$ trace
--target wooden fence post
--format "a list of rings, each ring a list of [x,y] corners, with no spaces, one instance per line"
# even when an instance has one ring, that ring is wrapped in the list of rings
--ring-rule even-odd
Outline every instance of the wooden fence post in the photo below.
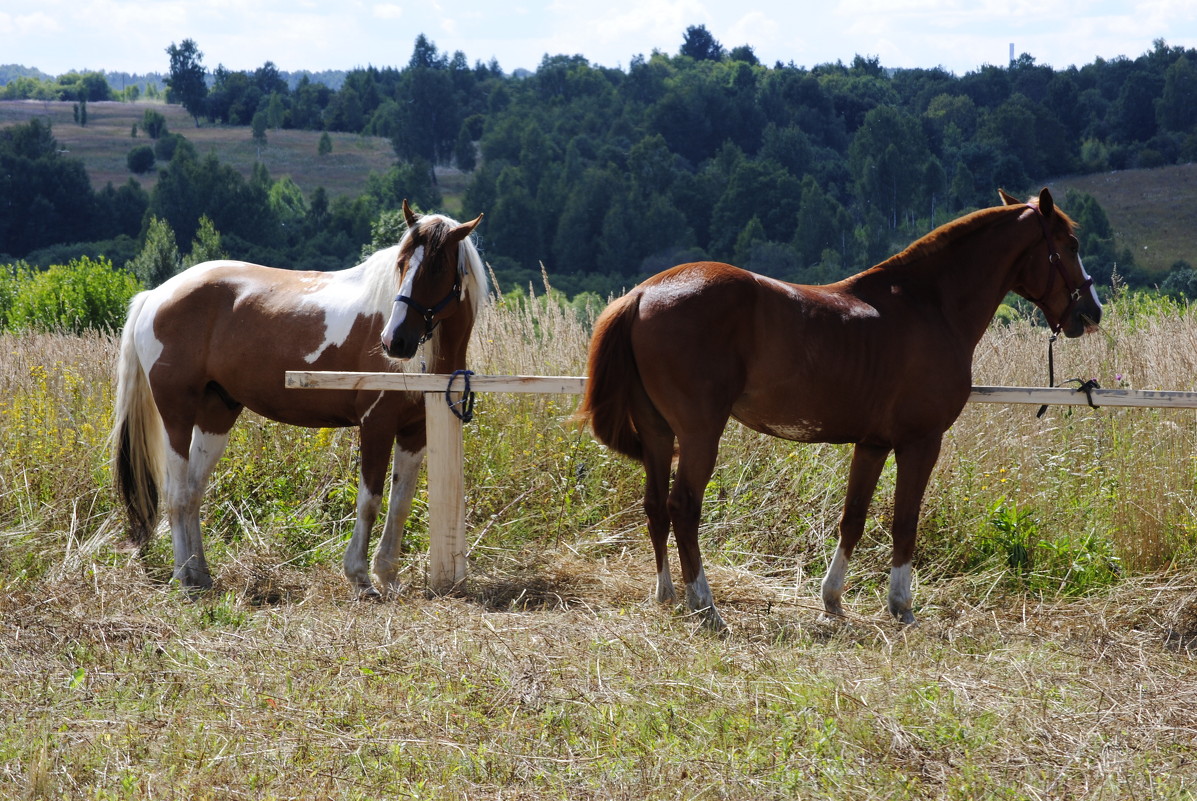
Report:
[[[467,565],[466,554],[467,548],[465,524],[464,462],[462,422],[448,406],[443,392],[424,392],[427,434],[427,465],[429,546],[428,587],[432,593],[443,594],[451,591],[465,579]]]

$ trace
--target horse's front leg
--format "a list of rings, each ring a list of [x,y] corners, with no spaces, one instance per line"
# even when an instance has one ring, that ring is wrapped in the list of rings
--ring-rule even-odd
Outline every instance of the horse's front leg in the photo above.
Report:
[[[412,445],[401,440],[396,445],[387,514],[382,535],[373,560],[373,573],[379,584],[380,591],[388,596],[396,594],[401,590],[397,577],[404,548],[404,527],[411,510],[413,498],[417,487],[419,471],[424,455],[423,441],[414,451],[406,449]]]
[[[387,470],[391,444],[391,435],[374,430],[365,420],[360,428],[361,442],[361,472],[356,507],[356,517],[353,534],[343,557],[343,564],[346,577],[357,590],[360,598],[377,599],[381,596],[370,580],[368,556],[371,533],[381,506],[383,481]]]
[[[863,533],[870,503],[890,449],[884,447],[858,444],[855,448],[851,465],[844,508],[839,527],[839,541],[836,551],[821,585],[821,591],[825,612],[828,617],[843,618],[844,614],[841,599],[850,558]]]
[[[926,487],[940,451],[942,433],[896,449],[897,473],[894,507],[893,534],[893,553],[888,604],[891,614],[904,624],[916,624],[912,610],[913,596],[911,587],[912,563],[922,502]]]

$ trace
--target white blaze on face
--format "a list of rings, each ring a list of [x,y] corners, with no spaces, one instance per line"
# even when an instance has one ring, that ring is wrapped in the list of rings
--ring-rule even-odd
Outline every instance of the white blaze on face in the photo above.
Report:
[[[390,317],[384,327],[382,335],[382,342],[385,348],[389,350],[395,330],[404,323],[409,305],[396,300],[393,305]],[[414,251],[409,262],[408,268],[403,278],[398,294],[410,297],[414,287],[414,283],[424,255],[424,246],[419,246]]]
[[[1082,261],[1079,255],[1077,255],[1077,263],[1080,268],[1082,277],[1082,281],[1088,281],[1089,285],[1087,290],[1090,296],[1091,302],[1100,310],[1102,306],[1097,293],[1095,284],[1085,269]]]

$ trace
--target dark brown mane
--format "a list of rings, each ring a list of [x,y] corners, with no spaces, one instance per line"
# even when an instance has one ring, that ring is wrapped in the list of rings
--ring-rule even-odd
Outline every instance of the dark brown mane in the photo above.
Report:
[[[1018,205],[987,208],[976,211],[945,224],[918,239],[900,252],[878,264],[874,269],[895,269],[916,263],[942,250],[950,244],[956,242],[989,224],[996,214],[1016,212],[1019,216],[1027,211],[1028,205]],[[1075,230],[1075,223],[1063,212],[1056,208],[1055,216],[1066,224],[1070,234]]]

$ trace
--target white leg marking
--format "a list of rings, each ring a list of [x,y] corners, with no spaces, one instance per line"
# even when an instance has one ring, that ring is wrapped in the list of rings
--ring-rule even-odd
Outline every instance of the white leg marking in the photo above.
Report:
[[[370,493],[363,482],[359,481],[356,510],[357,514],[353,535],[346,549],[343,559],[344,573],[349,580],[363,595],[372,596],[378,595],[370,581],[367,558],[371,531],[378,514],[381,503],[381,496]]]
[[[209,479],[227,444],[228,435],[210,434],[195,426],[193,430],[189,456],[185,459],[168,448],[165,492],[168,518],[170,522],[175,565],[174,576],[184,587],[205,588],[211,585],[212,581],[204,553],[200,523],[200,510]]]
[[[911,564],[907,563],[903,565],[891,568],[889,595],[889,608],[892,614],[903,623],[910,624],[914,623],[915,619],[912,613],[913,596],[911,587],[912,571]]]
[[[396,448],[387,515],[382,536],[373,560],[373,571],[381,586],[382,592],[398,592],[395,580],[400,556],[403,552],[403,533],[406,520],[409,516],[418,481],[419,469],[423,460],[424,450],[413,453]]]
[[[174,563],[173,577],[186,589],[202,589],[211,586],[212,582],[203,551],[198,522],[199,499],[191,482],[189,461],[172,450],[168,448],[166,463],[166,476],[164,492],[171,532]]]
[[[655,597],[657,602],[664,604],[672,603],[675,599],[675,589],[672,581],[668,564],[667,563],[657,575],[656,592]]]
[[[845,583],[849,560],[842,548],[838,546],[821,585],[821,591],[826,613],[830,615],[840,616],[844,614],[841,602],[842,591]]]
[[[713,598],[704,570],[701,568],[694,581],[686,585],[686,595],[687,605],[689,609],[700,614],[703,619],[703,625],[709,629],[716,631],[722,631],[726,629],[726,625],[714,605]]]

